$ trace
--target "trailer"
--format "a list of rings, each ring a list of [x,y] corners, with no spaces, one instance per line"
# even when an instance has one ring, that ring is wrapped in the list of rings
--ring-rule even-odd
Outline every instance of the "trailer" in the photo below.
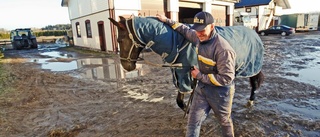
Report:
[[[297,17],[296,31],[311,31],[316,30],[318,29],[319,13],[310,13],[306,14],[298,14]]]

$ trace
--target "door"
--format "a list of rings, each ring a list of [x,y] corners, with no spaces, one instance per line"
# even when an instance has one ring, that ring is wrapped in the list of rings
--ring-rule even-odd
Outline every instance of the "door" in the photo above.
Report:
[[[98,24],[99,39],[100,43],[100,47],[101,51],[106,51],[106,42],[104,28],[104,22],[103,21],[99,21]]]
[[[227,7],[223,5],[212,5],[211,8],[211,10],[212,8],[211,13],[214,19],[214,22],[216,26],[226,26],[227,24]]]

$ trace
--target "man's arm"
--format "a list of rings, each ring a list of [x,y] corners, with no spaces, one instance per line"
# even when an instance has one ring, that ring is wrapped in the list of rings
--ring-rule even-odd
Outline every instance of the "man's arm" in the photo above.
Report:
[[[167,18],[166,16],[157,14],[157,18],[161,21],[167,24],[173,28],[175,30],[180,33],[187,39],[191,42],[194,43],[198,43],[199,41],[199,40],[196,34],[195,30],[191,29],[187,26],[183,24]]]
[[[217,61],[216,66],[217,64],[217,69],[218,73],[216,74],[202,74],[200,71],[196,76],[196,78],[204,83],[208,84],[212,84],[216,86],[222,86],[231,84],[235,77],[235,60],[236,56],[234,52],[229,50],[226,50],[219,53],[218,53],[217,57]]]

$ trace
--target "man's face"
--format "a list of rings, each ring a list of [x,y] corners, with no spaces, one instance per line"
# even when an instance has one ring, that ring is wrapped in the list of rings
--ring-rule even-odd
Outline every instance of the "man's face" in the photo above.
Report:
[[[210,37],[211,31],[213,30],[214,26],[213,24],[209,24],[211,25],[207,25],[204,29],[200,31],[196,31],[196,33],[201,43],[202,42],[208,40]]]

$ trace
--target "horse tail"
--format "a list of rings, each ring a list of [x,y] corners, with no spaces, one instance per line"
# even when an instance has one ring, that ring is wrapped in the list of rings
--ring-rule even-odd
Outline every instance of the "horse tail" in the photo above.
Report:
[[[264,80],[264,74],[260,71],[259,73],[251,77],[250,77],[251,93],[247,106],[251,106],[253,105],[253,101],[255,98],[255,91],[259,88],[260,88]]]
[[[260,88],[264,80],[264,74],[260,71],[259,73],[251,77],[250,78],[250,82],[252,89],[252,91],[254,91],[259,88]]]
[[[257,77],[257,88],[260,88],[262,84],[264,81],[264,75],[261,71],[256,75]]]

